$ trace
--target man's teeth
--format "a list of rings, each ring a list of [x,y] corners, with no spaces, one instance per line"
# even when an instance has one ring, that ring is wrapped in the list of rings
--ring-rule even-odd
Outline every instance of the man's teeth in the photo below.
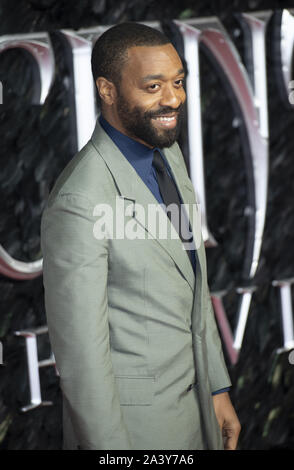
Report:
[[[157,117],[156,119],[164,121],[172,121],[176,118],[174,117]]]

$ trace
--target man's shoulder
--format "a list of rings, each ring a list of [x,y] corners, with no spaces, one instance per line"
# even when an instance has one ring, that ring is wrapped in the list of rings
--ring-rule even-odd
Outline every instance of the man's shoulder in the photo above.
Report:
[[[102,183],[105,178],[107,171],[105,163],[90,139],[84,146],[83,148],[76,153],[61,172],[58,177],[48,197],[48,204],[52,203],[54,199],[63,194],[78,194],[83,195],[90,200],[95,199],[97,189]]]
[[[171,159],[172,157],[173,162],[180,167],[186,172],[187,172],[187,168],[185,162],[184,157],[182,153],[181,149],[178,143],[179,142],[174,142],[174,143],[171,147],[164,149],[164,151],[165,155],[170,157]]]

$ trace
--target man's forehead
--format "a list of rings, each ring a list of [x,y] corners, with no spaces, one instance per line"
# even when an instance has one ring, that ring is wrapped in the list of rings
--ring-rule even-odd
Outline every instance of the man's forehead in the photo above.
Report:
[[[130,71],[143,78],[150,76],[161,75],[168,70],[169,72],[173,70],[175,74],[178,73],[183,73],[183,66],[180,58],[177,52],[171,43],[164,44],[166,45],[150,46],[133,46],[127,50],[127,54],[128,58],[126,64],[126,71]]]

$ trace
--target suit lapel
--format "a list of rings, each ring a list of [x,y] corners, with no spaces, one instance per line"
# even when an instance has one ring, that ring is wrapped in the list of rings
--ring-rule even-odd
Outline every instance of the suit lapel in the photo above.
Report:
[[[148,217],[140,218],[136,212],[136,204],[140,204],[146,214],[148,214],[148,208],[150,204],[158,205],[158,202],[132,166],[107,134],[102,128],[98,120],[91,138],[92,143],[105,162],[114,179],[120,195],[124,199],[133,201],[134,207],[134,217],[139,224],[151,235],[148,229]],[[194,292],[195,276],[190,262],[180,239],[167,237],[161,238],[153,238],[172,258]],[[171,152],[165,152],[165,155],[172,169],[176,182],[181,194],[183,201],[189,203],[191,198],[189,189],[184,186],[181,182],[181,175],[178,168],[172,161]],[[159,205],[159,211],[166,221],[169,234],[173,228],[163,209]]]

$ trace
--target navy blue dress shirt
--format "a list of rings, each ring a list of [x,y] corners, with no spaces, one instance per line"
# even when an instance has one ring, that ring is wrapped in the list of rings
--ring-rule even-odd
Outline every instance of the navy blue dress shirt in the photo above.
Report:
[[[172,177],[172,173],[168,163],[163,153],[159,148],[153,148],[151,149],[145,145],[123,134],[108,123],[102,115],[100,115],[99,122],[102,127],[136,171],[142,180],[152,193],[158,202],[162,204],[164,203],[160,193],[155,169],[152,164],[153,160],[153,154],[155,149],[160,152],[167,167],[170,176]],[[196,268],[195,250],[192,250],[192,266],[195,274]],[[227,391],[231,388],[229,387],[213,392],[213,395]]]

